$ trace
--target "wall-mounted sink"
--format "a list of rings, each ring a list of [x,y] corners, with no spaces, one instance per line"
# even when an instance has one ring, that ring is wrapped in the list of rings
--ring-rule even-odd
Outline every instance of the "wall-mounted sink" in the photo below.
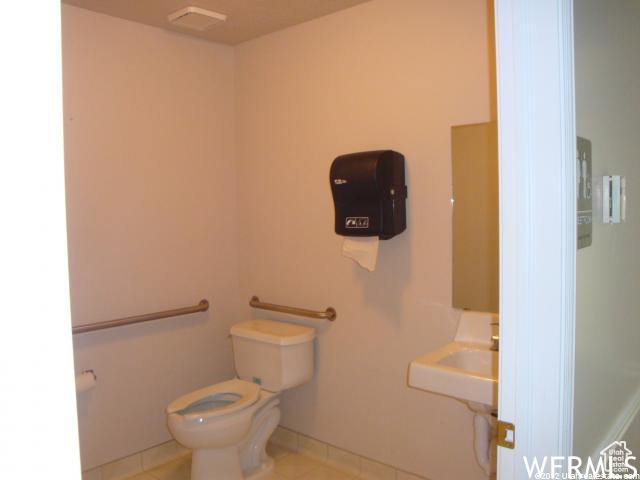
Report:
[[[409,369],[409,386],[453,397],[468,402],[479,403],[493,408],[497,407],[498,352],[491,350],[491,336],[497,334],[497,325],[491,325],[499,319],[496,314],[464,311],[461,316],[460,323],[454,341],[411,362]]]

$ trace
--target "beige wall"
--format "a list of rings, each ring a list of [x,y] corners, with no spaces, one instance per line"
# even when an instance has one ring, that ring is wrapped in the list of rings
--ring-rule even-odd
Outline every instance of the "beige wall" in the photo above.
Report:
[[[179,394],[233,376],[231,349],[227,336],[230,323],[238,318],[237,293],[236,183],[234,158],[233,49],[83,10],[63,4],[64,102],[72,314],[74,325],[193,304],[206,297],[213,305],[208,313],[161,320],[152,323],[74,336],[76,371],[93,368],[98,376],[98,387],[79,397],[79,418],[83,465],[85,469],[157,444],[171,438],[165,427],[164,407]]]
[[[627,442],[627,446],[631,451],[636,452],[640,451],[640,416],[636,415],[632,421],[624,435],[621,439]]]
[[[419,0],[378,0],[240,45],[236,50],[236,99],[241,299],[245,302],[253,293],[265,301],[315,308],[336,307],[338,319],[319,328],[316,377],[311,383],[283,394],[283,425],[371,458],[438,480],[484,478],[472,454],[472,415],[461,402],[406,387],[406,374],[409,361],[453,339],[459,314],[451,308],[451,126],[489,121],[490,115],[487,3],[482,0],[431,1]],[[382,242],[376,272],[368,273],[340,255],[341,239],[333,233],[333,208],[328,178],[331,161],[340,153],[390,148],[405,154],[408,177],[408,231],[391,240]],[[253,316],[279,317],[254,311]]]
[[[585,456],[604,448],[607,435],[637,410],[640,391],[640,351],[637,344],[640,337],[640,298],[638,290],[640,283],[640,214],[637,191],[640,180],[640,164],[638,160],[638,132],[640,125],[640,97],[638,93],[638,77],[640,73],[640,58],[636,52],[640,41],[640,3],[634,0],[619,0],[608,2],[597,0],[581,0],[575,3],[576,94],[577,134],[592,140],[593,176],[597,188],[594,215],[598,216],[593,228],[593,245],[579,251],[577,259],[577,321],[576,344],[575,425],[574,445],[577,455]],[[628,197],[627,222],[616,226],[602,224],[598,181],[605,174],[619,174],[627,177]],[[626,436],[629,441],[638,438],[636,420]],[[640,446],[630,444],[634,453]]]

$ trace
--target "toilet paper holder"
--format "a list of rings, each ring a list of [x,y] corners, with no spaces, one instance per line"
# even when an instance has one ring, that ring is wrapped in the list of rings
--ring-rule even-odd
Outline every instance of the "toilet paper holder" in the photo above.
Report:
[[[81,393],[90,390],[96,386],[97,382],[97,376],[92,368],[81,372],[75,375],[76,393]]]

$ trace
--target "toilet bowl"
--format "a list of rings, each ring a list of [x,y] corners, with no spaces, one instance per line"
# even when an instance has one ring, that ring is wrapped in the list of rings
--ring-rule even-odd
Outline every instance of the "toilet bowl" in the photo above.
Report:
[[[178,398],[167,407],[168,425],[175,439],[182,444],[190,448],[217,448],[236,444],[242,440],[249,430],[255,409],[251,408],[257,401],[260,395],[260,389],[258,385],[240,380],[234,379],[198,390]]]
[[[170,403],[166,410],[169,431],[178,442],[192,450],[191,480],[257,480],[267,476],[273,468],[273,460],[267,456],[265,449],[269,438],[277,426],[280,418],[278,392],[308,382],[313,373],[313,339],[316,331],[312,328],[266,320],[253,320],[235,325],[231,331],[236,368],[239,378],[225,381],[197,390],[182,396]]]
[[[192,479],[212,479],[211,472],[215,472],[215,478],[234,479],[259,478],[258,473],[271,471],[271,466],[266,457],[261,455],[271,434],[278,424],[280,414],[277,408],[278,401],[273,393],[261,390],[258,385],[238,379],[233,379],[198,390],[178,398],[167,407],[167,419],[169,430],[177,441],[193,451],[192,462]],[[265,432],[260,437],[255,433],[261,428]],[[254,422],[259,412],[260,421]]]

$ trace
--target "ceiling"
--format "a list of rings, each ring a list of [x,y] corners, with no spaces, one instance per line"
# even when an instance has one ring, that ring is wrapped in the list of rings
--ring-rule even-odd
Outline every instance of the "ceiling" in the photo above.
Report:
[[[195,0],[191,1],[183,0],[61,0],[65,3],[101,13],[149,25],[186,33],[219,43],[233,45],[297,24],[363,3],[370,0]],[[173,26],[167,20],[167,15],[187,6],[196,6],[227,15],[227,20],[214,26],[203,32]]]

